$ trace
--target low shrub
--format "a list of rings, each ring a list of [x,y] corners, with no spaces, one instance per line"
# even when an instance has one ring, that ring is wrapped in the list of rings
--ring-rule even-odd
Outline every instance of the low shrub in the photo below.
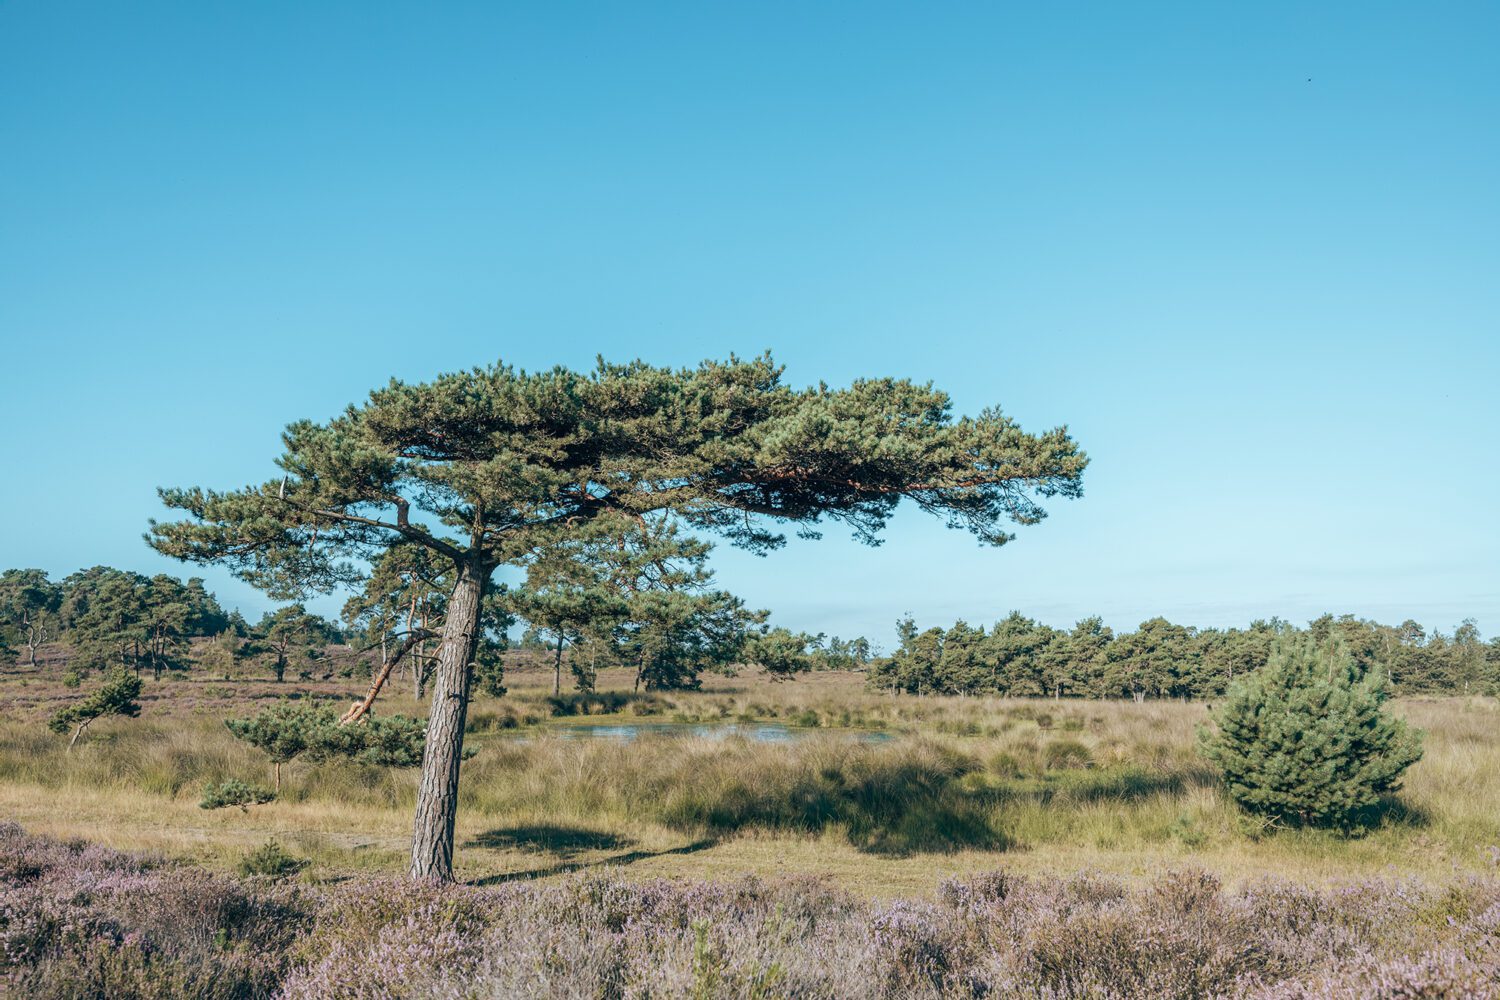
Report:
[[[235,867],[242,876],[250,877],[255,876],[273,878],[283,878],[294,875],[306,867],[308,861],[289,855],[274,837],[262,845],[248,852]]]
[[[960,779],[980,769],[974,758],[922,740],[894,746],[869,746],[834,739],[800,748],[796,754],[757,755],[751,746],[692,761],[693,781],[683,781],[672,787],[657,814],[665,824],[681,829],[718,833],[757,828],[814,832],[841,826],[851,843],[870,851],[898,855],[918,851],[948,851],[967,847],[1004,848],[1007,838],[989,822],[986,800],[962,787]],[[753,756],[755,767],[745,766]]]
[[[275,799],[275,793],[261,786],[248,784],[237,779],[229,779],[223,782],[208,784],[205,788],[199,806],[203,809],[210,810],[236,806],[246,811],[250,805],[267,803]]]

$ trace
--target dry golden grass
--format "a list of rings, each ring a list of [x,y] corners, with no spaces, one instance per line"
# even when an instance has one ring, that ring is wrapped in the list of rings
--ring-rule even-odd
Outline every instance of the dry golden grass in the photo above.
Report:
[[[1410,773],[1398,803],[1360,837],[1315,831],[1258,832],[1225,798],[1193,748],[1205,707],[1193,704],[894,697],[864,690],[860,676],[830,672],[777,683],[758,675],[710,679],[703,690],[624,707],[620,720],[648,710],[653,721],[771,720],[817,731],[786,746],[682,737],[643,738],[632,743],[562,739],[526,722],[549,718],[550,674],[522,669],[508,677],[511,695],[474,704],[476,758],[465,764],[458,858],[461,876],[484,880],[555,873],[610,863],[634,875],[704,876],[778,872],[817,873],[872,895],[930,892],[940,876],[996,867],[1061,872],[1092,868],[1133,875],[1187,863],[1212,869],[1232,882],[1272,873],[1320,883],[1393,869],[1434,874],[1482,865],[1484,849],[1500,843],[1500,710],[1492,698],[1396,701],[1394,709],[1427,731],[1427,755]],[[224,716],[254,709],[233,684],[180,680],[154,685],[142,719],[105,722],[72,754],[40,722],[53,698],[35,677],[24,688],[0,679],[0,814],[40,833],[165,852],[225,866],[271,836],[314,862],[315,877],[356,869],[401,870],[416,775],[346,764],[290,764],[282,800],[245,811],[198,809],[203,784],[231,777],[266,783],[269,769],[258,752],[235,741],[220,724]],[[870,745],[851,738],[849,729],[884,730],[894,739]],[[355,684],[313,686],[319,694],[352,699]],[[246,685],[252,700],[299,687]],[[381,710],[417,713],[416,702],[398,695]],[[629,677],[607,673],[600,689],[624,690]]]

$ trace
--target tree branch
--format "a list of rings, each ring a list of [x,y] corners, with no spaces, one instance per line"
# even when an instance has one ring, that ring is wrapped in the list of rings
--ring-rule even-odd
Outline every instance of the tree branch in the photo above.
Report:
[[[335,521],[375,527],[396,532],[420,544],[433,549],[455,560],[461,559],[465,553],[456,546],[432,535],[419,527],[410,524],[407,519],[407,506],[404,500],[397,501],[398,521],[394,524],[377,519],[331,510],[307,507],[287,498],[281,498],[283,502],[313,516],[322,517]]]
[[[379,674],[372,679],[371,687],[363,700],[354,704],[339,720],[338,725],[348,725],[358,721],[368,713],[382,688],[392,672],[406,654],[425,638],[434,637],[437,633],[426,630],[415,630],[409,633],[397,651],[383,666]]]

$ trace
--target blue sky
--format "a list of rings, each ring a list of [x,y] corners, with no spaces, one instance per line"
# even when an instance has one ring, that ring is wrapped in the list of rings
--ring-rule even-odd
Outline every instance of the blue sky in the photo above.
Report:
[[[0,6],[0,323],[7,488],[0,492],[0,565],[37,565],[59,574],[97,563],[205,574],[222,599],[258,613],[268,602],[221,572],[192,570],[156,556],[139,540],[162,484],[233,486],[268,477],[285,422],[330,416],[393,374],[411,380],[500,358],[528,368],[635,357],[670,365],[772,348],[795,384],[893,373],[938,383],[965,413],[997,402],[1029,428],[1067,423],[1093,457],[1084,495],[998,551],[906,510],[875,550],[835,533],[762,559],[720,548],[720,581],[790,626],[890,641],[895,617],[988,623],[1013,607],[1057,625],[1096,611],[1119,628],[1156,614],[1203,626],[1339,612],[1499,631],[1500,339],[1500,7],[1485,3],[1163,4],[86,4],[13,1]]]

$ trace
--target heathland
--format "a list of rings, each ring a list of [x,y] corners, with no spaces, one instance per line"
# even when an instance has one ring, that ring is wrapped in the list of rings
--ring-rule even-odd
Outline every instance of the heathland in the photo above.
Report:
[[[1196,749],[1197,731],[1208,719],[1202,702],[899,696],[870,690],[859,671],[820,671],[781,681],[757,669],[706,677],[702,691],[635,693],[628,670],[602,670],[595,693],[551,696],[552,672],[539,665],[511,665],[503,699],[479,695],[471,708],[458,836],[457,877],[476,883],[552,877],[599,867],[627,878],[813,875],[865,896],[931,896],[942,878],[993,870],[1061,874],[1087,870],[1136,878],[1190,863],[1236,885],[1271,874],[1320,885],[1396,871],[1436,878],[1485,867],[1500,827],[1500,703],[1487,697],[1404,697],[1391,702],[1392,710],[1426,732],[1425,753],[1398,791],[1344,830],[1270,828],[1238,811]],[[0,677],[0,814],[35,834],[73,838],[229,869],[271,839],[305,865],[304,880],[403,871],[417,773],[348,761],[290,762],[277,800],[243,809],[200,809],[204,786],[230,779],[268,785],[271,767],[263,753],[231,736],[223,721],[289,696],[345,708],[363,693],[363,679],[286,682],[170,674],[145,686],[139,718],[100,719],[74,749],[45,726],[49,713],[78,695],[62,685],[60,667],[9,666]],[[389,693],[378,711],[423,714],[409,695]]]

